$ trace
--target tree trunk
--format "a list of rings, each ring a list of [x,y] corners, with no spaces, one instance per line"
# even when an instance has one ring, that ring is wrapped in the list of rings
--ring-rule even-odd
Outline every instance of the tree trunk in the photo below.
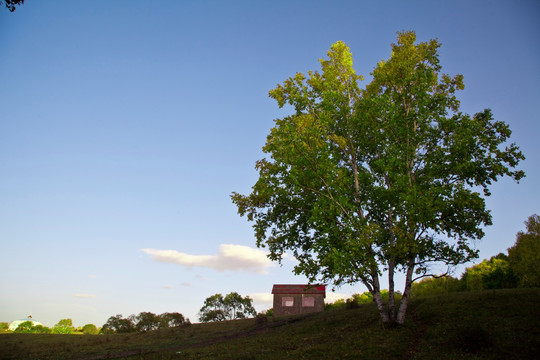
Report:
[[[373,298],[376,304],[383,323],[387,325],[392,323],[392,321],[388,313],[388,311],[381,296],[380,291],[375,291],[373,295]]]
[[[403,294],[395,321],[396,325],[403,325],[404,323],[409,300],[412,286],[412,278],[414,270],[414,263],[415,262],[411,261],[407,269],[405,285],[404,293]]]
[[[373,282],[373,289],[372,293],[374,301],[375,302],[380,315],[382,320],[384,324],[391,324],[392,320],[385,305],[380,293],[380,286],[378,276],[376,273],[374,276],[372,274]]]
[[[390,318],[394,321],[396,317],[396,310],[394,294],[395,293],[394,284],[395,263],[393,259],[389,261],[388,270],[389,292],[388,306],[388,310]]]

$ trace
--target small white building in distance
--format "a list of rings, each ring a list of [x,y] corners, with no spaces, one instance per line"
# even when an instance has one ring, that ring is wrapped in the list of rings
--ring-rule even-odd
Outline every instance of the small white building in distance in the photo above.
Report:
[[[20,324],[27,321],[31,321],[33,326],[42,325],[44,325],[39,322],[34,320],[30,314],[26,319],[22,319],[16,320],[10,323],[9,328],[10,331],[15,331]]]

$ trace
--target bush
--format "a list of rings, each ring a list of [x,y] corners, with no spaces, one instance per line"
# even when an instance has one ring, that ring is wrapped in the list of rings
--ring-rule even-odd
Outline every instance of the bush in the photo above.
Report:
[[[327,310],[333,310],[340,309],[345,307],[345,300],[343,299],[339,299],[332,303],[326,303],[324,309]]]
[[[517,286],[518,279],[514,274],[506,255],[501,253],[496,256],[491,257],[489,260],[485,260],[478,264],[466,269],[466,270],[461,279],[464,283],[466,290],[475,291],[491,289],[514,288]]]
[[[355,297],[351,297],[346,300],[345,307],[347,309],[351,309],[358,308],[359,306],[359,304],[356,298]]]
[[[33,332],[39,334],[49,334],[53,331],[51,329],[42,325],[37,325],[33,327]]]
[[[48,328],[42,325],[33,325],[33,321],[26,321],[19,324],[19,326],[15,329],[14,333],[24,333],[43,334],[47,334],[51,333],[51,329]]]
[[[255,320],[256,324],[260,325],[264,324],[268,322],[268,317],[267,315],[263,313],[259,313],[255,318]]]
[[[96,335],[98,334],[98,330],[96,326],[93,324],[85,324],[82,329],[82,333],[86,335]]]
[[[56,323],[52,329],[52,333],[55,334],[73,334],[75,330],[73,326],[72,321],[71,319],[61,319],[57,324]]]
[[[446,276],[438,278],[429,277],[422,280],[418,282],[413,283],[411,291],[412,297],[416,297],[431,296],[440,294],[444,294],[452,292],[457,292],[465,290],[463,283],[458,279],[454,278],[450,276]]]

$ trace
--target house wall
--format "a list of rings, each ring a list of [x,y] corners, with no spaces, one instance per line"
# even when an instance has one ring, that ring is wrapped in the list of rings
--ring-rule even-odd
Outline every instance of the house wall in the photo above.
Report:
[[[324,296],[321,294],[274,294],[273,306],[274,316],[293,315],[300,314],[304,314],[316,312],[320,312],[324,310]],[[313,298],[313,305],[315,306],[309,307],[303,306],[303,297],[309,297]],[[293,298],[293,306],[283,306],[283,298]]]

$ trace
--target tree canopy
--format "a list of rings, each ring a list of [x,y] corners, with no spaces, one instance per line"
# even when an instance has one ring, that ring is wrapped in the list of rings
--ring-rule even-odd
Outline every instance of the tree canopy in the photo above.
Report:
[[[121,314],[109,317],[107,321],[102,327],[101,332],[106,334],[109,333],[124,333],[150,331],[165,328],[177,327],[191,324],[189,319],[185,318],[182,314],[175,312],[170,313],[168,312],[158,315],[150,312],[142,312],[137,315],[131,315],[124,319]]]
[[[413,281],[431,274],[432,263],[442,263],[452,267],[478,256],[470,241],[483,238],[483,227],[492,223],[484,198],[490,195],[489,186],[504,175],[519,181],[524,175],[523,171],[515,169],[524,156],[515,144],[504,146],[512,132],[503,121],[495,121],[491,111],[487,109],[472,116],[460,112],[456,92],[464,88],[463,76],[441,74],[438,50],[441,44],[436,40],[417,43],[415,32],[400,32],[389,59],[380,61],[371,74],[374,79],[363,89],[358,84],[364,78],[354,72],[352,55],[347,45],[339,41],[332,45],[327,59],[320,59],[322,71],[310,71],[306,74],[298,73],[269,92],[281,108],[290,104],[294,109],[292,114],[276,121],[262,150],[270,156],[255,163],[259,178],[248,195],[233,193],[231,197],[241,215],[252,221],[258,246],[268,246],[270,259],[280,261],[288,250],[299,260],[293,271],[308,277],[311,281],[337,284],[362,282],[372,294],[384,323],[403,324]],[[399,307],[394,302],[394,274],[403,271],[406,278]],[[383,270],[388,274],[389,300],[386,305],[380,295]]]
[[[540,263],[540,215],[534,214],[529,217],[525,224],[527,228],[527,232],[520,231],[517,235],[516,244],[508,249],[508,257],[511,267],[516,275],[519,279],[519,286],[524,287],[540,287],[540,271],[538,267]]]
[[[52,329],[52,333],[57,334],[70,334],[74,333],[75,329],[74,330],[72,319],[61,319],[58,323],[54,325]]]
[[[243,297],[236,292],[232,292],[223,297],[223,294],[216,294],[206,298],[204,304],[199,313],[199,320],[202,322],[211,322],[246,318],[250,315],[256,315],[256,312],[252,304],[252,300],[249,296]]]
[[[5,1],[0,1],[0,6],[4,5],[4,3],[6,7],[9,11],[14,12],[16,8],[16,6],[19,6],[23,4],[24,2],[24,0],[3,0]]]

